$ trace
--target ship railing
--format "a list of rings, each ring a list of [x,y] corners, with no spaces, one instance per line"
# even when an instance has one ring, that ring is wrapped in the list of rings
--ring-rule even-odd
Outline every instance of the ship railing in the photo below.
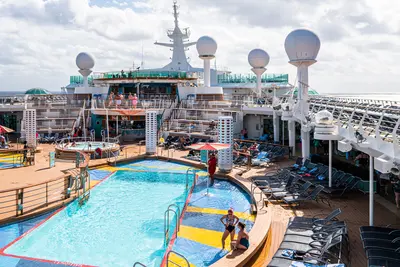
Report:
[[[70,176],[66,176],[60,177],[25,187],[20,187],[4,190],[0,190],[0,223],[5,220],[31,214],[39,210],[53,205],[60,204],[66,199],[70,198],[71,189],[73,180],[70,179]]]

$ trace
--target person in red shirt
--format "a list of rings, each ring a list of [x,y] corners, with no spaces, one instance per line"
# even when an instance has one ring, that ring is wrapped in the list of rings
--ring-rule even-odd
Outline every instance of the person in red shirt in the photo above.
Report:
[[[208,168],[209,176],[211,180],[211,185],[215,184],[214,183],[214,173],[216,172],[217,160],[214,154],[213,153],[210,155],[210,159],[208,161]]]

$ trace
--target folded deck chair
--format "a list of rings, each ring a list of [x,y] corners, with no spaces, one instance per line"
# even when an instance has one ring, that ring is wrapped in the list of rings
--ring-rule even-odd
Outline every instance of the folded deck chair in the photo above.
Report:
[[[368,267],[370,267],[375,266],[373,267],[379,266],[392,267],[396,267],[400,266],[400,261],[394,260],[388,260],[380,258],[372,258],[368,259]]]
[[[296,225],[300,224],[303,226],[304,224],[314,226],[312,225],[318,226],[322,226],[328,224],[332,221],[337,220],[337,216],[341,214],[342,212],[340,208],[334,210],[329,214],[322,218],[318,217],[322,215],[316,215],[313,217],[308,217],[310,218],[304,217],[296,217],[288,223],[292,225]]]
[[[319,185],[310,193],[309,194],[297,195],[288,196],[283,198],[283,200],[286,204],[290,204],[303,202],[309,200],[316,200],[317,196],[321,193],[324,188],[324,187]]]
[[[361,239],[363,240],[367,239],[378,240],[387,240],[391,241],[397,237],[400,237],[400,233],[399,231],[395,231],[390,233],[376,232],[364,232],[360,233]]]
[[[344,235],[347,235],[348,230],[346,225],[344,221],[338,221],[334,224],[331,224],[326,226],[316,227],[308,225],[309,226],[299,225],[291,225],[287,228],[286,233],[286,235],[291,235],[310,236],[322,233],[329,234],[338,230],[343,230]]]
[[[364,249],[366,250],[373,249],[378,249],[387,250],[391,251],[400,252],[400,238],[396,238],[392,240],[384,240],[366,239],[362,240]]]
[[[271,197],[276,200],[281,199],[285,197],[293,196],[297,196],[304,195],[302,194],[308,195],[307,191],[312,185],[312,183],[311,182],[307,182],[299,187],[294,187],[290,188],[286,191],[278,192],[273,192]]]
[[[371,249],[366,251],[366,255],[368,259],[372,259],[376,258],[390,260],[395,261],[399,261],[399,264],[400,262],[400,253],[392,251],[377,249]],[[400,264],[399,265],[397,266],[400,266]]]
[[[270,185],[266,187],[260,186],[259,188],[266,194],[268,194],[278,192],[284,192],[290,189],[291,186],[297,181],[297,177],[293,176],[295,175],[290,175],[287,181],[285,182],[269,184]]]
[[[394,228],[383,227],[371,226],[362,226],[361,225],[360,230],[361,233],[366,232],[377,232],[388,233],[388,234],[394,231],[399,231],[400,233],[400,229]]]

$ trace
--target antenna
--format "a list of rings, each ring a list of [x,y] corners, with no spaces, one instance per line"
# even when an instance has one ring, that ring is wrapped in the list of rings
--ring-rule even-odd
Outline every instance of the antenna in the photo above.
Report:
[[[179,8],[177,4],[177,0],[174,0],[173,3],[174,16],[175,20],[174,23],[175,21],[175,27],[179,27],[178,24],[178,20],[179,14],[178,10]]]
[[[142,43],[142,55],[141,66],[142,70],[144,66],[144,58],[143,45],[143,41]]]

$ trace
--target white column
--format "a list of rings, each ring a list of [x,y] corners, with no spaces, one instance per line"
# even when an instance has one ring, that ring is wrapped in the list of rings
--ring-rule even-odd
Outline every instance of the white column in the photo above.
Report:
[[[262,85],[261,74],[258,74],[256,75],[257,79],[257,96],[260,97],[261,97],[262,93],[261,95],[262,91],[261,93],[262,88],[261,90]]]
[[[280,128],[279,117],[276,113],[275,111],[273,114],[273,120],[274,136],[274,141],[275,143],[279,143],[279,138]]]
[[[157,111],[146,111],[146,116],[145,120],[146,126],[145,124],[146,150],[146,154],[154,154],[156,153],[157,145]]]
[[[23,121],[24,125],[25,141],[26,139],[28,145],[32,147],[36,147],[36,140],[37,142],[36,135],[37,129],[36,110],[34,109],[27,109],[23,111]]]
[[[223,150],[219,151],[218,154],[218,166],[221,172],[229,172],[232,170],[233,166],[233,152],[232,148],[233,142],[233,118],[230,116],[222,116],[218,118],[218,127],[219,133],[218,138],[220,143],[227,144],[231,144],[230,148]]]
[[[109,122],[108,113],[108,109],[106,109],[106,122],[107,136],[107,142],[109,142]]]
[[[295,125],[295,121],[288,121],[289,139],[289,146],[292,147],[292,152],[294,156],[296,148],[296,146],[295,148],[296,142]]]
[[[83,109],[83,116],[82,120],[83,118],[82,124],[83,122],[83,129],[84,141],[86,141],[86,137],[87,133],[86,130],[86,125],[85,110],[85,106]]]
[[[206,58],[202,60],[204,60],[204,86],[206,87],[210,87],[210,62],[211,60]]]
[[[299,65],[297,69],[298,83],[298,99],[300,102],[302,117],[308,116],[309,112],[309,103],[307,103],[308,99],[308,68],[309,64],[305,63],[300,65]],[[310,132],[308,131],[303,131],[302,129],[301,133],[302,143],[302,157],[305,159],[309,158],[310,152]]]
[[[310,154],[310,132],[306,131],[301,131],[302,147],[302,156],[304,160],[309,158]]]
[[[374,224],[374,169],[373,162],[374,158],[371,156],[370,155],[369,162],[369,222],[370,226],[373,226]]]
[[[329,140],[329,186],[331,189],[332,185],[332,140]]]

